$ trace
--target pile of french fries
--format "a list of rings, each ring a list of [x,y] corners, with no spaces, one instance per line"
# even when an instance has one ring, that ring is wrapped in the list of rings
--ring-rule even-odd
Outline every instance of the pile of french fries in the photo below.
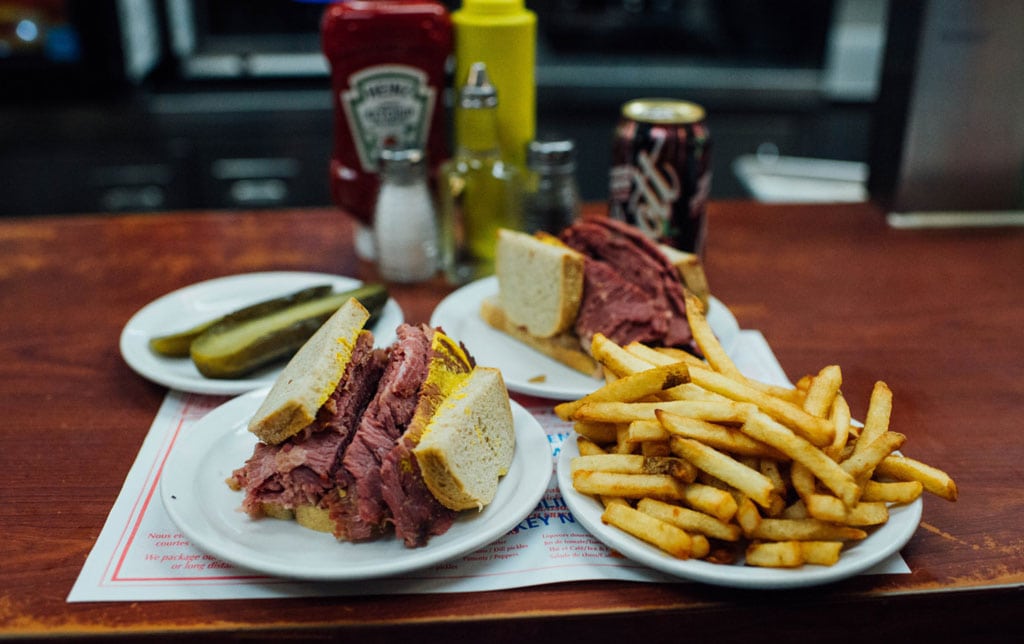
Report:
[[[862,427],[852,422],[850,409],[841,391],[842,373],[835,364],[800,379],[793,388],[775,386],[745,377],[736,367],[709,326],[699,299],[687,296],[687,317],[702,360],[682,350],[654,348],[636,342],[622,347],[598,333],[592,340],[592,353],[605,369],[606,384],[589,395],[554,407],[557,416],[574,423],[580,455],[570,462],[574,490],[597,498],[603,505],[602,520],[678,558],[788,568],[809,564],[832,565],[839,561],[843,547],[867,538],[869,530],[888,521],[890,505],[911,503],[926,491],[953,502],[957,497],[957,486],[946,472],[900,454],[907,437],[888,428],[893,395],[884,381],[875,383]]]

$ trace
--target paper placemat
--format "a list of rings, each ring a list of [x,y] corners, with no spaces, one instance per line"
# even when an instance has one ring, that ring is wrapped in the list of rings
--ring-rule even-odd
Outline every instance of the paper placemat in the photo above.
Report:
[[[160,501],[159,484],[162,468],[181,433],[228,398],[168,391],[104,526],[69,595],[68,602],[194,600],[489,591],[569,581],[598,580],[669,583],[690,582],[661,574],[613,553],[575,521],[559,494],[553,466],[563,441],[571,434],[571,426],[553,414],[551,405],[528,408],[547,433],[552,451],[552,476],[549,487],[538,507],[507,535],[469,555],[406,575],[377,580],[342,583],[306,582],[262,576],[236,568],[195,548],[174,525]],[[776,384],[790,384],[762,335],[756,331],[742,331],[735,354],[737,366],[748,376]],[[864,574],[909,573],[909,568],[898,554]]]

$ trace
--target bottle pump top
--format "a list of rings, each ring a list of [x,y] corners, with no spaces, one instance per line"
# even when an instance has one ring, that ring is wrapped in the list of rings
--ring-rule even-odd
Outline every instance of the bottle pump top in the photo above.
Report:
[[[460,95],[459,108],[472,109],[495,108],[498,103],[496,88],[492,85],[488,75],[486,64],[481,62],[471,64],[465,85],[461,88]]]
[[[499,104],[495,107],[497,128],[502,158],[516,167],[525,168],[526,145],[535,137],[536,105],[536,84],[535,80],[537,15],[526,7],[526,0],[462,0],[460,8],[451,14],[454,34],[455,77],[460,84],[468,77],[470,67],[478,61],[486,64],[488,77],[501,94]],[[456,130],[459,120],[473,117],[455,110]]]

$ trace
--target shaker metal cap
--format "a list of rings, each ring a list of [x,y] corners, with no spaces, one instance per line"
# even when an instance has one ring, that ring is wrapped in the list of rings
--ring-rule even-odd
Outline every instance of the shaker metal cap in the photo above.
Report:
[[[460,90],[460,107],[471,109],[494,108],[498,103],[496,88],[491,84],[485,62],[476,62],[471,65],[468,73],[466,82]]]
[[[423,162],[424,158],[424,152],[417,148],[406,148],[384,147],[379,152],[379,158],[382,163],[393,164],[404,164],[415,165]]]
[[[575,145],[573,140],[567,139],[538,139],[530,142],[527,147],[527,160],[528,166],[570,170],[575,168]]]

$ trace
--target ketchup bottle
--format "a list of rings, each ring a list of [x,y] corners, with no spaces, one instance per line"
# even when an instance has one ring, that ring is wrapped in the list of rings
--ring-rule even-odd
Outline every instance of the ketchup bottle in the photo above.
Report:
[[[431,178],[436,175],[437,166],[448,158],[443,99],[446,83],[446,64],[454,45],[449,11],[441,2],[426,0],[347,0],[326,7],[321,26],[322,48],[331,68],[334,115],[334,143],[330,166],[330,186],[333,202],[356,219],[356,253],[364,259],[374,259],[373,214],[379,186],[379,151],[385,147],[424,150]]]

